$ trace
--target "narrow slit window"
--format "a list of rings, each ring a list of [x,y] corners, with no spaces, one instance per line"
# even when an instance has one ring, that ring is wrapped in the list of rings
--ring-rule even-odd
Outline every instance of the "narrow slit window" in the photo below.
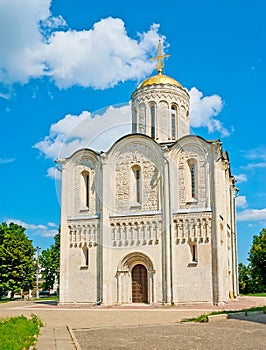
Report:
[[[191,247],[191,258],[192,262],[197,262],[197,249],[196,244],[192,244]]]
[[[176,137],[176,108],[173,106],[172,105],[171,112],[171,135],[174,140]]]
[[[86,207],[89,207],[90,203],[90,180],[89,175],[87,172],[84,177],[85,185],[85,203]]]
[[[155,115],[156,109],[155,105],[151,105],[150,109],[151,113],[151,137],[154,138],[155,138]]]
[[[191,194],[192,198],[195,198],[196,196],[196,190],[195,175],[195,164],[192,164],[190,168],[191,176]]]
[[[89,252],[88,247],[84,247],[83,249],[84,259],[84,266],[88,267],[89,265]]]
[[[91,184],[90,173],[86,170],[85,170],[81,172],[80,177],[80,200],[81,210],[88,210],[90,206],[90,188]]]
[[[141,190],[141,178],[140,169],[136,169],[136,174],[135,172],[136,180],[136,198],[138,203],[140,202],[141,198],[140,192]]]
[[[142,199],[141,192],[142,190],[141,185],[141,168],[138,166],[134,166],[132,169],[134,178],[134,182],[132,185],[134,186],[132,187],[133,193],[133,201],[137,203],[141,203],[141,197]]]

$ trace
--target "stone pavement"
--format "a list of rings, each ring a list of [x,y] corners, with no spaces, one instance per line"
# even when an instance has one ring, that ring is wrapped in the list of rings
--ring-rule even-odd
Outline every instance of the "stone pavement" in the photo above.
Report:
[[[67,350],[76,350],[75,342],[71,335],[69,328],[67,326],[63,327],[51,327],[49,328],[45,327],[41,329],[41,334],[39,337],[35,346],[38,350],[54,350],[58,349]]]
[[[266,329],[265,324],[233,319],[217,321],[211,323],[190,323],[163,325],[149,325],[85,329],[79,329],[73,330],[82,350],[111,350],[115,349],[132,350],[145,350],[149,349],[156,350],[168,349],[193,350],[226,350],[224,349],[245,350],[264,350],[266,342]],[[265,323],[266,323],[266,315],[263,314]]]
[[[85,329],[91,331],[97,331],[99,328],[104,329],[120,329],[125,327],[134,328],[154,327],[159,330],[163,325],[177,326],[177,322],[185,318],[196,317],[203,313],[207,313],[216,310],[235,310],[247,308],[255,306],[266,305],[266,297],[241,297],[223,306],[216,306],[204,304],[192,305],[181,305],[172,307],[157,305],[126,305],[107,307],[109,306],[88,306],[84,305],[58,306],[54,301],[16,301],[0,304],[0,317],[10,317],[22,314],[29,317],[31,314],[35,314],[41,318],[45,326],[41,329],[41,333],[36,344],[38,350],[69,350],[80,349],[77,343],[74,342],[78,330]],[[227,320],[225,322],[231,324],[235,322],[243,322],[250,325],[250,322],[235,320]],[[121,347],[112,347],[118,349],[125,349]],[[105,340],[108,344],[108,338],[104,337]],[[109,349],[106,346],[101,349]],[[167,349],[167,347],[161,347],[161,349]],[[161,338],[166,340],[167,336]],[[90,349],[97,349],[95,346]],[[265,325],[261,325],[265,330]],[[81,349],[85,350],[84,345]],[[198,349],[192,347],[189,349]],[[151,348],[146,346],[147,349]],[[75,329],[73,333],[72,329]]]

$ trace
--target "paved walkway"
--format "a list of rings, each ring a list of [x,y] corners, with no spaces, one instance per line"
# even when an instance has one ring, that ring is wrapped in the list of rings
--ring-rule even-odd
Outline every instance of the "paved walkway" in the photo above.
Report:
[[[195,317],[203,313],[207,313],[216,310],[237,310],[262,305],[266,305],[266,297],[241,297],[221,307],[203,304],[193,305],[183,305],[170,307],[166,306],[152,305],[128,305],[108,307],[106,306],[94,306],[76,305],[67,307],[59,306],[53,301],[16,301],[0,304],[0,317],[16,316],[22,314],[29,317],[32,313],[38,315],[44,323],[45,327],[41,328],[41,334],[38,339],[36,346],[38,350],[70,350],[79,349],[72,339],[73,334],[72,329],[95,329],[100,328],[133,326],[146,325],[173,325],[185,318]]]
[[[221,320],[209,323],[190,323],[162,325],[156,325],[126,326],[91,329],[74,329],[75,335],[80,345],[82,350],[141,350],[164,350],[168,349],[175,350],[223,350],[227,349],[240,350],[265,350],[266,339],[265,324],[256,322],[249,322],[242,320],[230,319],[228,320]],[[266,324],[266,315],[262,315]]]

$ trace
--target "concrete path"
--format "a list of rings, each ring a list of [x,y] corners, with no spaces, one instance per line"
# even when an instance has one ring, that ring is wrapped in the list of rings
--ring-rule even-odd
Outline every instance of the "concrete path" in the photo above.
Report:
[[[170,307],[166,306],[146,305],[128,305],[108,307],[102,306],[94,306],[76,305],[67,307],[59,306],[54,302],[48,301],[16,301],[0,304],[0,317],[16,316],[22,314],[29,317],[31,314],[35,314],[41,318],[45,326],[41,330],[41,334],[38,339],[36,346],[38,350],[58,350],[79,349],[77,344],[74,343],[72,329],[89,329],[117,327],[148,325],[173,325],[185,318],[196,317],[203,313],[207,313],[216,310],[227,309],[235,310],[262,305],[266,305],[266,298],[262,297],[241,297],[222,307],[203,304],[195,305],[183,305]],[[230,320],[231,321],[239,322],[240,321]]]

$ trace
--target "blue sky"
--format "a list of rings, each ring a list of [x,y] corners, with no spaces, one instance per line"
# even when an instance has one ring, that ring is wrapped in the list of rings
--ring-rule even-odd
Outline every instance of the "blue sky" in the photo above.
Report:
[[[172,0],[163,2],[155,1],[107,1],[91,2],[83,0],[70,1],[48,0],[0,0],[0,222],[11,220],[23,224],[35,246],[39,245],[45,250],[53,241],[53,236],[58,229],[60,213],[59,192],[60,180],[55,168],[54,159],[71,154],[77,147],[90,147],[100,150],[108,149],[114,140],[130,131],[129,103],[131,94],[141,81],[155,73],[154,63],[148,59],[155,54],[158,40],[162,40],[165,53],[172,55],[165,62],[164,74],[171,76],[187,88],[191,97],[191,132],[207,139],[221,139],[225,150],[229,152],[232,173],[238,179],[237,186],[240,190],[237,200],[239,261],[246,261],[253,236],[266,226],[266,194],[265,85],[266,77],[265,20],[266,6],[264,0],[244,1],[186,1]]]

